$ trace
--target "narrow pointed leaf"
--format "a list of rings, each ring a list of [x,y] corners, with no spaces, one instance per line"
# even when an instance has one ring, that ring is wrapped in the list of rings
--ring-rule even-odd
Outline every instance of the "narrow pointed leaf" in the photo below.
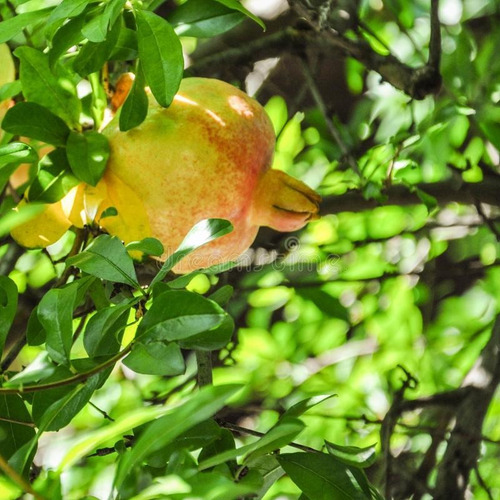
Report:
[[[137,373],[162,376],[174,376],[183,374],[185,371],[185,365],[183,356],[180,348],[177,343],[166,343],[162,341],[147,342],[149,343],[136,342],[133,347],[129,355],[123,360],[123,364]]]
[[[326,447],[329,453],[344,463],[356,467],[365,468],[371,466],[375,462],[376,458],[375,445],[362,448],[351,446],[342,446],[326,441],[325,440]]]
[[[16,285],[13,280],[6,276],[0,276],[0,353],[2,353],[7,335],[14,319],[16,313],[18,300],[18,290]]]
[[[56,149],[45,156],[40,163],[39,170],[29,189],[28,196],[28,200],[31,202],[55,203],[65,196],[68,192],[80,182],[71,172],[63,149]]]
[[[52,8],[48,8],[19,14],[7,20],[0,22],[0,44],[9,41],[20,33],[28,26],[35,23],[40,22],[48,15]]]
[[[181,43],[171,25],[165,20],[152,12],[139,10],[136,14],[139,56],[146,80],[155,98],[161,106],[168,107],[172,101],[179,87],[183,74],[184,63]]]
[[[81,253],[67,260],[67,265],[71,265],[79,268],[87,273],[102,279],[126,284],[140,289],[132,260],[119,238],[106,235],[102,235],[97,238]]]
[[[202,246],[232,231],[233,227],[229,221],[222,219],[205,219],[196,224],[188,233],[174,254],[167,258],[159,273],[155,276],[150,285],[150,290],[157,282],[161,281],[174,266],[190,253]]]
[[[227,400],[239,390],[242,386],[232,385],[212,386],[203,388],[185,403],[177,407],[171,412],[152,423],[141,435],[130,452],[123,455],[119,463],[115,479],[115,487],[119,488],[133,467],[140,464],[150,454],[162,448],[171,442],[175,438],[195,425],[211,417],[225,405]]]
[[[277,460],[291,479],[309,498],[317,500],[371,500],[371,494],[366,479],[359,469],[351,468],[340,462],[330,455],[319,453],[290,453],[277,456]]]
[[[20,102],[8,110],[2,122],[2,128],[6,131],[15,135],[24,136],[58,146],[64,146],[70,132],[69,128],[63,120],[58,116],[45,107],[34,102]]]
[[[62,288],[55,288],[48,291],[41,300],[37,310],[38,319],[46,332],[47,336],[46,343],[47,350],[54,361],[61,364],[69,365],[70,353],[72,342],[73,329],[72,324],[78,285],[75,282]]]
[[[69,136],[66,147],[66,152],[70,167],[76,177],[82,181],[95,187],[105,171],[110,152],[109,144],[107,138],[101,133],[94,131],[87,131],[83,133],[74,132],[72,131]]]
[[[79,120],[81,105],[80,101],[76,95],[68,90],[61,83],[49,67],[49,62],[48,55],[28,46],[23,46],[16,49],[14,53],[20,60],[20,78],[23,89],[23,93],[27,100],[35,102],[47,108],[60,116],[70,125],[77,125]]]
[[[214,0],[219,3],[229,8],[240,12],[254,21],[264,30],[266,29],[265,25],[262,20],[253,14],[247,9],[237,0]]]
[[[224,310],[214,302],[195,293],[186,291],[167,291],[155,297],[151,306],[137,329],[136,338],[144,340],[164,340],[173,341],[187,338],[220,325],[226,316]]]
[[[138,67],[137,75],[126,99],[120,110],[119,125],[121,131],[127,131],[141,124],[146,119],[149,104],[147,95],[144,87],[145,83],[142,70]]]

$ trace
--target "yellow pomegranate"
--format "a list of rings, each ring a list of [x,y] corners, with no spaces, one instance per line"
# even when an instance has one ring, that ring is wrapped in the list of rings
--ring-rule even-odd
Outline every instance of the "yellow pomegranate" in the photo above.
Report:
[[[270,169],[275,141],[272,125],[264,109],[255,101],[233,86],[215,79],[189,78],[182,81],[179,91],[170,107],[162,109],[150,95],[148,116],[141,125],[127,132],[119,131],[117,115],[103,132],[109,140],[111,151],[105,175],[96,187],[79,185],[61,202],[70,224],[80,226],[93,220],[108,232],[128,242],[152,236],[161,240],[165,248],[164,259],[174,251],[194,224],[205,218],[221,218],[230,220],[234,227],[233,232],[201,248],[183,260],[174,270],[181,273],[235,259],[251,245],[260,226],[268,226],[281,231],[295,231],[317,216],[320,197],[303,183],[280,171]],[[117,209],[119,215],[101,218],[102,212],[111,205]],[[25,247],[28,242],[15,230],[12,235]]]

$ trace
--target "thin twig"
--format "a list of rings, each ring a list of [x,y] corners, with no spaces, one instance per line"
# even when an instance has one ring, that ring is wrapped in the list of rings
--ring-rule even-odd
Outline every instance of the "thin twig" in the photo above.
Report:
[[[73,335],[72,342],[72,344],[74,344],[80,335],[83,330],[84,327],[87,319],[87,315],[85,315],[81,317],[78,325],[77,326]]]
[[[34,423],[32,422],[28,422],[20,421],[3,417],[0,416],[0,421],[2,421],[18,425],[20,425],[34,428],[35,427],[36,427]]]
[[[0,394],[22,394],[34,392],[39,392],[45,390],[61,387],[68,385],[83,383],[89,378],[94,375],[113,365],[130,352],[134,342],[132,341],[127,347],[105,362],[97,366],[86,372],[80,373],[66,379],[44,384],[22,386],[21,388],[0,388]]]
[[[383,420],[380,431],[381,439],[381,450],[384,458],[383,465],[384,476],[383,477],[385,494],[386,498],[391,498],[391,488],[392,466],[393,456],[391,452],[390,441],[401,412],[401,405],[404,400],[404,395],[407,390],[416,388],[418,381],[410,372],[401,365],[397,365],[403,372],[405,377],[402,380],[402,385],[394,394],[393,402],[386,415]]]
[[[8,370],[8,369],[15,360],[25,345],[26,345],[27,341],[26,333],[24,332],[23,334],[16,342],[11,348],[6,356],[2,362],[0,366],[0,373],[3,373]]]
[[[244,434],[251,435],[257,437],[262,437],[266,435],[263,433],[236,425],[229,422],[222,421],[218,423],[223,427],[236,432]],[[292,442],[287,445],[303,451],[311,453],[321,453],[320,451],[310,447],[296,443]]]
[[[422,99],[435,92],[440,87],[441,81],[437,76],[434,69],[427,65],[413,68],[403,63],[391,54],[383,55],[377,53],[365,40],[357,41],[346,37],[339,33],[332,30],[302,30],[289,27],[282,31],[248,42],[241,46],[221,51],[199,59],[186,69],[186,74],[191,76],[211,74],[213,68],[231,64],[243,64],[269,57],[280,57],[283,53],[292,51],[298,54],[303,54],[305,49],[309,47],[328,52],[339,50],[345,55],[355,58],[369,69],[378,72],[384,80],[415,99]]]
[[[339,132],[335,126],[330,116],[325,103],[311,73],[310,69],[306,61],[302,60],[302,69],[308,85],[309,90],[315,102],[322,114],[329,132],[339,147],[343,155],[346,159],[349,165],[356,174],[361,177],[361,173],[356,161],[345,144]]]
[[[499,230],[494,223],[487,215],[484,210],[481,203],[478,201],[476,201],[475,204],[476,209],[478,213],[484,222],[488,227],[499,243],[500,241],[500,232]]]
[[[492,493],[490,489],[482,477],[481,473],[480,473],[478,465],[476,464],[475,468],[474,466],[474,471],[479,484],[483,490],[484,490],[487,495],[489,500],[494,500],[493,494]]]
[[[94,402],[89,401],[89,404],[97,411],[102,414],[105,419],[110,421],[113,422],[116,420],[111,417],[110,417],[108,413],[103,410],[93,403]]]

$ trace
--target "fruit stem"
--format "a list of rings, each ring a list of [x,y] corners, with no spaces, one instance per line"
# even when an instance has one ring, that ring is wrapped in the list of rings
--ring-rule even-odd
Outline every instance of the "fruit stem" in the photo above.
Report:
[[[212,369],[212,353],[209,351],[195,350],[197,366],[198,369],[197,374],[197,382],[199,387],[201,387],[213,384]]]

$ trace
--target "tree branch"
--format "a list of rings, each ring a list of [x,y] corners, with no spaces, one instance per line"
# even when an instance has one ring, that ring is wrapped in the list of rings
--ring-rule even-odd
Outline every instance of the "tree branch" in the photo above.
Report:
[[[0,395],[5,394],[22,394],[41,391],[65,386],[75,384],[85,383],[90,377],[113,365],[129,353],[135,341],[133,341],[119,352],[108,360],[85,372],[79,373],[71,377],[49,383],[23,386],[18,388],[0,387]]]
[[[426,184],[420,184],[415,187],[436,198],[438,204],[442,206],[452,202],[470,205],[475,205],[477,201],[495,206],[500,206],[500,198],[498,194],[500,190],[500,177],[493,176],[480,183],[468,184],[464,183],[458,184],[453,180]],[[422,201],[417,194],[404,185],[394,185],[383,191],[387,198],[382,201],[366,200],[359,191],[350,191],[342,195],[334,196],[325,196],[321,205],[321,214],[335,213],[344,211],[357,212],[372,209],[377,206],[384,205],[397,205],[404,206],[422,204]]]
[[[376,53],[367,42],[351,40],[332,30],[319,32],[288,27],[282,31],[246,43],[242,46],[230,49],[204,57],[194,62],[185,72],[187,76],[209,74],[214,68],[231,64],[249,64],[259,60],[274,57],[278,57],[288,50],[301,55],[306,49],[311,47],[325,51],[340,50],[343,54],[355,58],[371,70],[378,72],[384,80],[415,99],[424,99],[427,95],[437,92],[441,84],[441,76],[429,65],[413,68],[401,62],[394,55],[384,55]]]
[[[477,361],[465,378],[462,387],[467,388],[469,392],[456,409],[454,426],[442,461],[438,470],[434,499],[438,500],[459,499],[465,498],[465,494],[469,480],[470,473],[475,469],[480,453],[481,436],[483,421],[500,380],[500,314],[496,319],[491,336]]]

